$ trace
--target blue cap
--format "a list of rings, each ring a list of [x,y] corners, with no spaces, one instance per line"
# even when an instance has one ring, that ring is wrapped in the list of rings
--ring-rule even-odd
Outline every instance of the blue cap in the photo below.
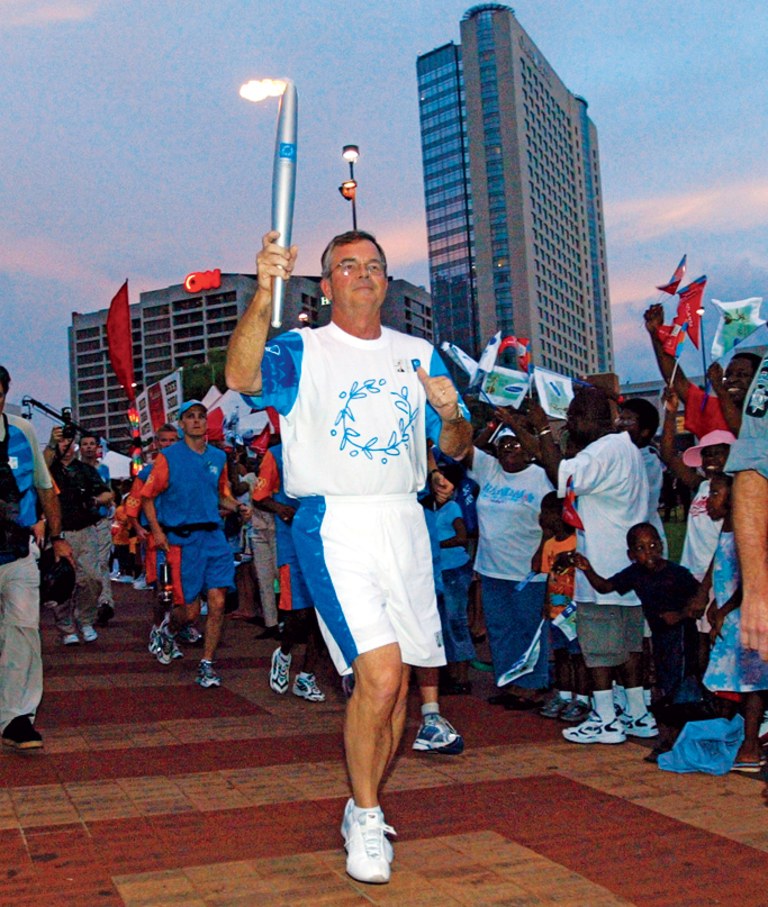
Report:
[[[203,408],[207,412],[207,407],[199,400],[194,399],[184,402],[179,409],[179,417],[180,417],[191,408],[194,406],[199,406]]]

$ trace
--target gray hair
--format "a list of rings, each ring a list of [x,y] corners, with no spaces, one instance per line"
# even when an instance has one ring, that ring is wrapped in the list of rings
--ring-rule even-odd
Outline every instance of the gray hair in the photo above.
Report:
[[[336,236],[329,242],[321,256],[322,278],[327,279],[331,277],[331,260],[334,250],[339,246],[346,245],[361,241],[369,241],[375,246],[377,250],[386,272],[387,266],[386,256],[383,249],[373,235],[365,231],[353,230]]]

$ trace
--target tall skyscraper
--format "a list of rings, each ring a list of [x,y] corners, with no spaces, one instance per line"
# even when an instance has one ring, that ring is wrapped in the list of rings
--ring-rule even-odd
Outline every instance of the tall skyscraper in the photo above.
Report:
[[[531,338],[534,363],[571,375],[610,371],[613,358],[597,136],[584,99],[570,93],[506,5],[492,3],[472,7],[461,20],[461,47],[450,43],[419,57],[417,66],[433,310],[440,340],[449,339],[476,354],[496,331]]]

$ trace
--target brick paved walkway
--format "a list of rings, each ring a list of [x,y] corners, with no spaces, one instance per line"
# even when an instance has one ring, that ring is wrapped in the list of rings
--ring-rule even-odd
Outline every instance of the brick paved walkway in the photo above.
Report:
[[[197,652],[163,669],[146,653],[151,594],[118,588],[119,615],[94,644],[65,650],[57,646],[50,624],[43,628],[47,690],[38,723],[47,743],[44,751],[23,755],[4,749],[0,756],[0,903],[5,907],[118,907],[266,905],[583,905],[589,907],[624,905],[768,905],[768,818],[755,777],[672,776],[642,762],[643,746],[579,747],[562,742],[558,724],[530,714],[510,713],[488,705],[489,679],[476,674],[476,696],[446,698],[443,711],[466,736],[467,749],[459,758],[414,754],[409,747],[418,725],[414,694],[402,753],[387,782],[383,804],[398,833],[392,881],[388,886],[364,886],[346,877],[338,827],[348,791],[341,758],[342,695],[330,669],[320,678],[328,700],[318,705],[270,692],[266,677],[273,642],[256,642],[254,627],[230,623],[221,652],[222,689],[202,690],[193,684]]]

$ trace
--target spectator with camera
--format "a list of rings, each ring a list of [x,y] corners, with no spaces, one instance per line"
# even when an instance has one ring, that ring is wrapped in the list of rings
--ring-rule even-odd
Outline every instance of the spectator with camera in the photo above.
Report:
[[[77,645],[81,639],[88,644],[99,637],[93,625],[96,619],[103,578],[100,562],[97,525],[101,517],[101,507],[110,507],[115,496],[94,467],[77,458],[76,431],[70,423],[53,428],[44,456],[58,489],[63,528],[72,547],[76,573],[75,589],[71,597],[54,608],[55,621],[64,645]]]
[[[31,527],[38,522],[38,504],[45,516],[55,559],[72,559],[71,548],[62,534],[60,509],[49,472],[29,424],[22,419],[3,413],[11,378],[6,368],[0,365],[0,731],[3,745],[22,750],[41,748],[44,741],[32,724],[44,690],[39,629],[39,596],[40,576],[34,556],[30,551]]]

